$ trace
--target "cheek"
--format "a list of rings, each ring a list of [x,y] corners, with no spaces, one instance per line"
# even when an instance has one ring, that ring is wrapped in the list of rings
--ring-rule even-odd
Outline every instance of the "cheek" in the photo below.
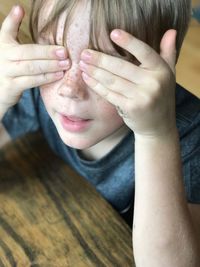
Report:
[[[53,103],[55,101],[56,97],[55,91],[53,86],[43,85],[45,86],[41,86],[40,89],[40,93],[43,101],[46,107],[48,108],[49,105],[50,107],[52,102]]]
[[[104,122],[110,123],[112,125],[119,125],[123,124],[123,120],[119,115],[116,109],[113,105],[108,102],[107,102],[101,98],[99,98],[96,104],[97,110],[97,114],[98,114],[102,117],[100,118],[106,121]]]

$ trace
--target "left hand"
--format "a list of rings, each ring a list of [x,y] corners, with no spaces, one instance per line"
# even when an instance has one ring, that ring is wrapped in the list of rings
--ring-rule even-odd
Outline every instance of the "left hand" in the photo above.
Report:
[[[111,32],[111,38],[116,44],[130,52],[141,64],[138,66],[122,59],[92,50],[87,49],[82,52],[80,66],[83,78],[87,85],[99,95],[104,98],[116,107],[120,115],[123,119],[125,123],[135,134],[145,136],[157,136],[164,135],[168,132],[176,128],[175,111],[175,85],[176,41],[176,30],[168,30],[164,35],[161,41],[160,48],[160,55],[153,49],[145,43],[141,41],[124,31],[120,30],[115,30]],[[84,56],[85,52],[89,52],[90,56]],[[114,34],[117,32],[121,33],[118,35]]]

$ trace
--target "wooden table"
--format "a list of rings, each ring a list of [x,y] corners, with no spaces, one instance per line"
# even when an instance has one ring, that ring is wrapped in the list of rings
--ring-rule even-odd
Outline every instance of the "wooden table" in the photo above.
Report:
[[[55,156],[46,143],[40,133],[30,134],[10,143],[0,150],[0,267],[26,267],[30,266],[39,267],[63,267],[96,266],[101,267],[121,266],[123,267],[134,266],[132,252],[132,238],[131,229],[118,214],[96,191],[87,181],[73,172],[62,160]]]

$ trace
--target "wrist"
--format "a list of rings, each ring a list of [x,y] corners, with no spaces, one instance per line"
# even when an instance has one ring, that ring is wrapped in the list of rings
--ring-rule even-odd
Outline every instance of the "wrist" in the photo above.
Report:
[[[173,127],[163,132],[161,132],[150,134],[142,134],[134,133],[135,137],[135,141],[154,142],[161,142],[171,140],[177,139],[179,136],[178,130],[176,126]]]

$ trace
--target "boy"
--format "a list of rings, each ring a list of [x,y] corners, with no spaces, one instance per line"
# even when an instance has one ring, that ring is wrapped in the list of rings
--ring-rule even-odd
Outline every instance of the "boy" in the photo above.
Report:
[[[183,0],[175,1],[85,1],[70,1],[33,1],[31,18],[31,30],[34,41],[41,45],[19,45],[16,40],[18,28],[23,16],[23,11],[20,7],[16,16],[11,12],[4,22],[0,34],[1,90],[1,114],[3,124],[10,136],[14,138],[29,131],[34,131],[40,127],[53,150],[85,178],[89,180],[104,197],[122,214],[130,212],[134,197],[133,241],[136,266],[199,266],[200,262],[199,249],[200,235],[196,233],[196,224],[200,222],[200,207],[186,204],[183,182],[184,178],[188,202],[200,203],[199,176],[199,138],[200,105],[198,99],[177,85],[175,99],[175,65],[189,20],[190,12],[190,1]],[[66,47],[59,63],[55,54],[55,44]],[[65,71],[55,78],[54,73],[61,68]],[[26,88],[39,87],[25,92],[20,100],[21,94]],[[182,154],[183,168],[180,162]],[[181,152],[179,146],[179,140],[181,144]]]

